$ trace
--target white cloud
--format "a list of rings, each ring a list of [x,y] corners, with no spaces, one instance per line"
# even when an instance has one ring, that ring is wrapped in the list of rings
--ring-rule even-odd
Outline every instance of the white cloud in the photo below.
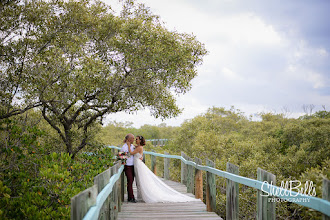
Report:
[[[180,126],[186,119],[190,119],[194,117],[199,114],[206,112],[209,106],[202,105],[199,100],[195,98],[189,93],[181,97],[176,98],[178,99],[179,108],[183,109],[183,112],[178,117],[164,120],[154,118],[150,115],[150,111],[148,109],[142,110],[132,113],[119,112],[117,113],[111,114],[106,117],[105,124],[109,123],[110,121],[125,122],[133,122],[133,126],[138,128],[145,124],[153,125],[157,125],[163,123],[165,123],[170,126]]]
[[[261,18],[252,13],[244,13],[240,14],[234,14],[229,16],[223,17],[219,17],[215,20],[220,31],[219,33],[229,38],[229,41],[233,42],[236,44],[259,45],[276,45],[281,44],[281,39],[280,35],[276,32],[272,26],[264,23]]]
[[[318,55],[322,57],[327,58],[329,57],[329,55],[328,51],[324,48],[318,48],[316,51]]]
[[[274,112],[281,113],[281,107],[286,106],[292,111],[291,117],[301,115],[301,105],[306,104],[324,105],[330,102],[329,96],[319,94],[318,90],[328,88],[330,83],[328,71],[329,63],[329,48],[320,44],[316,46],[311,45],[307,35],[303,36],[300,27],[295,25],[302,22],[276,17],[280,14],[269,11],[259,11],[265,9],[270,10],[266,2],[260,1],[257,10],[254,10],[242,0],[233,1],[217,0],[204,2],[183,0],[139,0],[149,6],[154,14],[158,14],[165,23],[168,29],[180,32],[192,33],[197,36],[198,40],[205,44],[210,54],[204,58],[204,64],[198,68],[198,75],[193,81],[192,90],[178,98],[178,106],[186,109],[178,118],[166,120],[167,125],[180,125],[184,119],[188,119],[205,112],[211,106],[225,107],[229,108],[233,105],[249,115],[259,112]],[[119,112],[111,117],[121,121],[132,121],[136,127],[146,124],[158,124],[162,122],[149,116],[149,111],[141,111],[134,115],[127,115]],[[290,19],[301,19],[301,17],[295,18],[295,14],[290,14]],[[282,14],[284,6],[276,5]],[[208,8],[207,2],[218,8]],[[110,4],[114,0],[106,0]]]
[[[308,72],[306,76],[306,80],[312,83],[313,84],[313,88],[318,89],[318,88],[322,88],[326,86],[325,83],[324,77],[320,74],[312,71],[313,72]]]
[[[322,65],[322,63],[328,62],[328,52],[323,48],[314,48],[307,44],[304,40],[300,40],[294,47],[288,48],[289,53],[287,54],[288,60],[288,64],[286,70],[287,75],[289,79],[298,81],[302,81],[306,82],[311,85],[312,88],[317,89],[323,88],[327,86],[329,82],[326,78],[326,75],[322,74],[318,71],[318,65]]]
[[[228,68],[224,67],[223,69],[222,67],[222,72],[226,79],[231,80],[236,80],[240,81],[245,79],[244,78],[240,76],[236,73]]]

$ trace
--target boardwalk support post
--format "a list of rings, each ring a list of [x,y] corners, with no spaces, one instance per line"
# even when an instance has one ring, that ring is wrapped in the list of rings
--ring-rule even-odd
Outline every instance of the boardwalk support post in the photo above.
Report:
[[[100,217],[99,215],[99,219],[114,219],[115,217],[115,216],[114,212],[116,207],[115,202],[115,187],[113,187],[113,189],[111,193],[110,194],[110,200],[109,207],[110,213],[109,211],[109,216],[106,217],[108,218],[100,218]],[[111,168],[111,176],[115,174],[116,172],[116,167],[114,166],[112,167]]]
[[[89,208],[95,205],[96,204],[96,200],[98,193],[97,185],[93,185],[92,187],[88,188],[87,189],[71,198],[71,220],[78,220],[83,219],[83,218],[86,214],[88,212]]]
[[[104,187],[108,184],[110,178],[113,174],[112,173],[112,168],[110,168],[105,171],[94,177],[94,183],[97,187],[98,193],[100,193]],[[111,204],[109,197],[108,197],[103,204],[102,209],[101,207],[100,213],[99,215],[100,219],[105,219],[108,214],[109,216],[110,212],[110,202]]]
[[[122,172],[120,179],[121,184],[120,185],[121,197],[121,201],[124,202],[124,198],[125,190],[126,186],[125,188],[125,180],[126,180],[124,172]]]
[[[239,184],[231,180],[227,179],[226,182],[227,183],[226,190],[226,218],[229,219],[238,220],[239,218]],[[235,165],[228,162],[226,168],[227,172],[232,173],[237,175],[239,174],[239,170],[238,166]]]
[[[151,155],[151,169],[154,174],[157,175],[156,162],[156,157],[157,156]],[[155,152],[153,149],[152,152]]]
[[[268,195],[264,192],[258,189],[257,194],[257,219],[259,220],[264,219],[275,220],[276,216],[276,210],[275,212],[276,202],[274,201],[269,200],[276,197],[272,196],[265,196]],[[258,167],[257,174],[257,180],[264,182],[265,181],[269,184],[271,184],[271,182],[274,186],[276,183],[276,176],[273,174],[259,168]]]
[[[120,191],[118,189],[118,185],[119,181],[117,181],[114,186],[113,188],[113,192],[109,195],[111,195],[111,202],[112,206],[111,206],[110,219],[114,219],[116,220],[118,217],[118,212],[119,206],[121,206],[119,198],[120,195],[118,195]],[[118,162],[116,165],[112,167],[112,175],[116,174],[118,171],[120,167],[120,165]]]
[[[118,198],[117,196],[118,204],[118,212],[121,212],[122,207],[122,203],[124,200],[124,181],[123,177],[124,179],[123,173],[122,173],[119,180],[117,182]],[[118,171],[121,165],[119,162],[117,165],[118,166],[117,169]]]
[[[212,212],[216,211],[216,189],[215,178],[215,174],[208,172],[206,174],[206,199],[207,211]],[[213,167],[214,169],[215,165],[214,162],[208,159],[206,159],[206,166]]]
[[[323,179],[323,183],[322,198],[325,200],[330,201],[330,181],[327,179]],[[324,214],[323,215],[322,220],[330,220],[330,216],[328,216]]]
[[[169,170],[170,166],[170,158],[164,158],[164,178],[165,180],[169,180],[170,178]],[[168,152],[164,152],[165,155],[169,155],[169,154]]]
[[[190,193],[195,194],[194,190],[195,174],[195,168],[191,165],[186,166],[188,167],[187,182],[187,192]],[[187,160],[191,161],[193,160],[189,157],[187,157]]]
[[[202,202],[203,200],[203,179],[202,170],[196,169],[195,170],[195,198],[201,199]],[[199,165],[202,165],[202,160],[196,157],[195,158],[195,163]]]
[[[181,160],[181,182],[182,184],[187,185],[187,165],[183,162]],[[187,158],[185,154],[183,153],[185,152],[181,152],[181,158],[182,156],[185,160]]]

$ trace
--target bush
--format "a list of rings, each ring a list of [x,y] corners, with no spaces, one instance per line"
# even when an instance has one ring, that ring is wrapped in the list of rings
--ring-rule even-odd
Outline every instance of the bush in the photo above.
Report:
[[[102,172],[113,164],[111,149],[99,147],[89,147],[90,152],[86,153],[82,152],[76,156],[74,161],[68,153],[48,152],[50,143],[45,142],[43,139],[45,132],[40,130],[36,125],[32,126],[27,123],[23,123],[22,118],[18,118],[13,120],[2,121],[1,127],[2,131],[2,139],[1,160],[0,164],[3,171],[0,177],[0,219],[70,219],[70,211],[71,197],[86,189],[94,184],[93,179],[96,175]]]

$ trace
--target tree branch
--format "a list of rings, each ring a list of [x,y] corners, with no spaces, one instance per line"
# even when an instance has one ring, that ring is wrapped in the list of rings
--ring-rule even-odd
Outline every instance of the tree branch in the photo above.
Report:
[[[75,121],[81,112],[88,109],[88,108],[85,107],[89,105],[87,103],[93,100],[94,99],[96,99],[97,95],[102,91],[96,91],[96,93],[92,95],[88,96],[85,96],[85,100],[83,101],[84,103],[75,113],[71,118],[69,121],[71,122]],[[69,109],[64,110],[66,111]],[[72,107],[71,105],[70,107]]]
[[[84,129],[84,137],[81,142],[79,146],[73,151],[71,158],[74,159],[75,155],[82,149],[86,146],[87,142],[86,142],[88,138],[87,131],[88,127],[85,126]]]
[[[64,142],[66,142],[66,139],[59,127],[57,127],[55,123],[47,117],[46,112],[46,106],[44,106],[42,112],[42,114],[44,118],[58,133]],[[46,105],[45,102],[44,105]]]
[[[9,118],[9,117],[21,114],[33,108],[38,107],[42,105],[39,101],[38,103],[32,104],[34,105],[29,105],[23,109],[15,109],[5,114],[1,115],[0,116],[0,120],[2,119]]]

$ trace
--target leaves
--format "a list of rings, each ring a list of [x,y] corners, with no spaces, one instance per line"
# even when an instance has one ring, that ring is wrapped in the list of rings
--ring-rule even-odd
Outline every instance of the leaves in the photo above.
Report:
[[[20,28],[21,32],[16,32],[16,38],[7,39],[10,44],[3,42],[4,53],[15,54],[15,61],[4,59],[1,65],[5,67],[6,73],[3,82],[13,83],[13,87],[3,86],[8,89],[2,94],[7,108],[2,109],[2,117],[8,117],[14,114],[19,114],[30,108],[41,106],[44,118],[56,131],[66,145],[66,152],[70,153],[73,157],[92,139],[91,128],[102,119],[104,115],[121,111],[132,112],[148,107],[154,117],[167,118],[176,116],[181,112],[176,103],[175,95],[187,92],[191,86],[191,81],[197,74],[196,66],[202,63],[202,58],[207,52],[203,44],[197,41],[195,36],[169,31],[160,21],[159,17],[152,14],[146,6],[130,1],[124,1],[122,14],[117,16],[111,11],[109,6],[97,1],[82,0],[58,1],[43,1],[24,1],[21,5],[17,3],[13,6],[22,8],[17,12],[11,7],[6,8],[16,22],[7,20],[8,27],[4,32],[9,31],[13,28]],[[14,97],[22,99],[25,104],[14,108]],[[75,142],[79,139],[80,143]]]
[[[216,162],[216,169],[226,170],[226,163],[229,162],[239,166],[239,172],[241,176],[256,179],[257,167],[261,168],[276,175],[276,180],[278,187],[281,181],[300,180],[303,184],[307,181],[312,181],[316,187],[316,197],[322,197],[322,178],[329,178],[329,160],[330,120],[323,116],[328,114],[323,112],[298,119],[289,119],[279,115],[269,113],[261,115],[262,121],[253,121],[246,118],[239,110],[232,108],[228,110],[214,107],[209,108],[207,112],[183,123],[169,144],[163,149],[159,149],[161,154],[163,150],[179,156],[182,150],[191,157],[195,156],[204,160],[208,158]],[[297,205],[288,203],[276,204],[280,207],[276,214],[283,218],[299,218],[318,219],[321,215],[315,212],[311,212]],[[240,199],[250,202],[239,204],[245,218],[254,218],[255,210],[255,191],[245,186],[240,186]],[[217,205],[221,207],[219,211],[220,216],[225,216],[223,197],[225,193],[225,180],[217,177]],[[179,164],[173,169],[178,169]],[[178,176],[173,176],[178,180]]]
[[[72,160],[70,155],[66,153],[48,152],[57,148],[49,148],[48,144],[54,142],[40,128],[44,124],[40,123],[35,124],[34,117],[41,115],[30,113],[26,119],[21,121],[22,117],[16,117],[7,121],[7,124],[1,124],[0,128],[2,129],[0,139],[3,152],[0,153],[0,166],[2,171],[0,177],[0,207],[7,207],[0,214],[1,218],[8,219],[23,219],[27,218],[54,219],[70,218],[70,206],[71,198],[87,187],[92,186],[94,177],[112,165],[113,161],[113,156],[110,149],[103,149],[96,146],[90,147],[94,155],[90,155],[83,153],[78,155],[75,161]],[[36,152],[32,154],[27,153],[30,148]],[[6,146],[13,150],[4,151]]]

